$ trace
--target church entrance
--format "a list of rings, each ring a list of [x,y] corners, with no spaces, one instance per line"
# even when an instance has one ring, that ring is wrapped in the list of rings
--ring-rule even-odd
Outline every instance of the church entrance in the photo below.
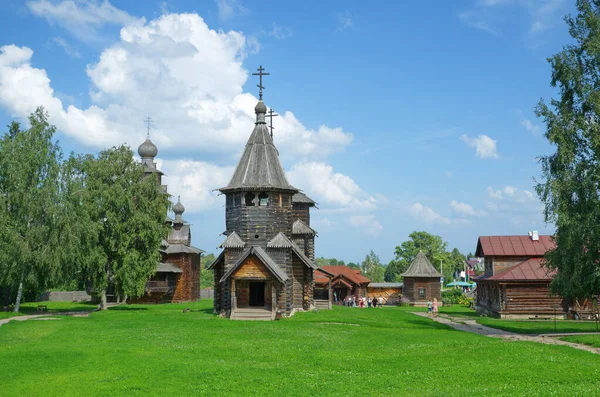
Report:
[[[261,306],[261,307],[265,305],[265,282],[249,282],[249,306]]]

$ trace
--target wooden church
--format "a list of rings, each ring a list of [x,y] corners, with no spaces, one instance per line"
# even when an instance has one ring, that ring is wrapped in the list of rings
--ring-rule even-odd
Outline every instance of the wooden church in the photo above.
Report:
[[[225,196],[226,238],[220,246],[223,250],[217,258],[208,268],[214,270],[215,285],[214,312],[235,319],[274,319],[280,316],[289,316],[300,310],[308,310],[314,306],[313,290],[314,286],[313,271],[317,268],[314,259],[314,240],[316,233],[310,226],[310,209],[315,206],[314,202],[289,183],[280,162],[278,153],[266,122],[267,109],[262,100],[262,84],[261,80],[259,101],[255,108],[256,122],[240,160],[228,185],[219,189]],[[258,74],[263,75],[261,66]]]

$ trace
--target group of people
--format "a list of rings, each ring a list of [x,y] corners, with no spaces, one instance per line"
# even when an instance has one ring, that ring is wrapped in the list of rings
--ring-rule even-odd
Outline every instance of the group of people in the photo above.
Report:
[[[344,306],[351,307],[361,307],[359,308],[367,307],[372,308],[382,307],[384,303],[383,297],[369,297],[357,296],[353,295],[351,296],[347,296],[341,301]],[[339,303],[338,298],[336,293],[334,293],[334,299],[336,303]]]
[[[432,302],[430,299],[427,303],[428,311],[428,315],[430,316],[437,317],[438,313],[438,302],[436,298],[434,298]]]

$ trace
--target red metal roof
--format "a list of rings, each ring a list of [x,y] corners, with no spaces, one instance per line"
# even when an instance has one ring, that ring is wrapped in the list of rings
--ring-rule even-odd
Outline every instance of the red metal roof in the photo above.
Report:
[[[316,269],[314,273],[314,282],[317,284],[328,284],[329,281],[331,277],[322,272],[322,269]]]
[[[358,285],[366,283],[370,283],[371,280],[360,274],[360,270],[350,268],[346,266],[323,266],[322,268],[326,271],[336,276],[342,276],[353,283]]]
[[[554,275],[556,271],[548,269],[543,266],[543,258],[531,258],[495,275],[484,279],[485,280],[510,281],[550,281]]]
[[[543,256],[549,250],[554,249],[555,245],[551,235],[540,235],[538,241],[533,241],[530,236],[479,236],[476,252],[476,256],[480,257],[489,256]]]

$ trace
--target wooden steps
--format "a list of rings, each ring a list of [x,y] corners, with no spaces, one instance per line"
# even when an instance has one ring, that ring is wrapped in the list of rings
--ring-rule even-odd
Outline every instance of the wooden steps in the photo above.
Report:
[[[231,314],[230,319],[233,320],[239,320],[262,321],[269,321],[273,319],[273,315],[272,311],[267,309],[261,308],[238,308]]]
[[[330,309],[328,300],[319,300],[315,299],[314,302],[315,308],[316,308],[320,310],[326,310]]]

